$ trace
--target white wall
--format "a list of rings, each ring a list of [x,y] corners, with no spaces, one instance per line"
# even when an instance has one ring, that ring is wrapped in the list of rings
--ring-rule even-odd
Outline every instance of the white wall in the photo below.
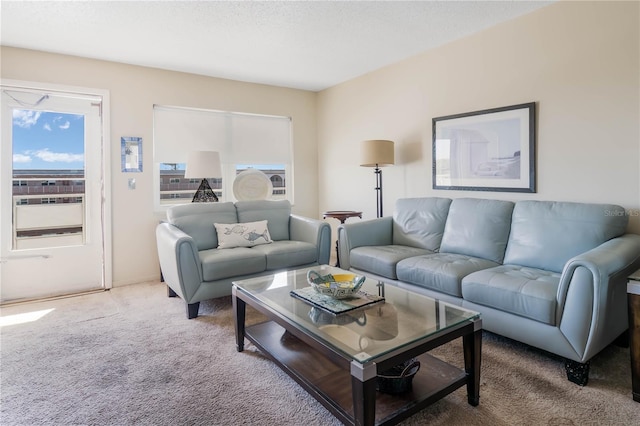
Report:
[[[292,117],[294,148],[294,167],[295,213],[315,218],[319,218],[317,187],[316,93],[312,92],[239,82],[68,56],[51,54],[21,49],[1,47],[1,78],[8,79],[103,89],[110,91],[111,109],[110,147],[112,180],[113,280],[115,286],[160,278],[155,241],[155,226],[161,217],[153,212],[152,104],[171,105],[286,116]],[[120,168],[120,139],[123,135],[143,137],[143,173],[121,173]],[[136,178],[136,190],[128,190],[127,182],[129,178]]]
[[[630,231],[640,233],[640,135],[639,2],[560,2],[519,18],[320,92],[318,102],[320,210],[362,210],[365,219],[376,217],[373,169],[358,167],[358,142],[367,139],[390,139],[396,141],[396,166],[383,169],[385,216],[391,215],[397,198],[419,196],[472,197],[514,200],[527,199],[613,203],[625,206],[630,216]],[[537,102],[537,194],[494,192],[432,190],[431,118],[454,114],[524,103]]]

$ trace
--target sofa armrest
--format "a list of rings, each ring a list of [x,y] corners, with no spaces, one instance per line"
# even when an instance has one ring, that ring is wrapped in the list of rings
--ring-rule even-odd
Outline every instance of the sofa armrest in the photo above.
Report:
[[[294,241],[301,241],[311,243],[317,247],[317,254],[318,264],[329,264],[331,248],[331,229],[328,223],[320,220],[308,218],[292,214],[290,217],[290,239]]]
[[[350,262],[350,251],[355,248],[363,246],[376,246],[389,245],[393,244],[393,217],[383,217],[381,218],[342,224],[338,226],[338,233],[339,261],[341,268],[348,270],[351,267]]]
[[[572,258],[564,266],[557,294],[558,309],[557,314],[559,328],[575,348],[585,348],[584,353],[577,353],[586,361],[614,340],[627,328],[626,291],[627,276],[640,267],[640,235],[626,234],[608,241],[593,249]]]
[[[178,228],[169,223],[163,222],[156,227],[157,248],[161,270],[165,281],[170,288],[175,292],[187,303],[191,303],[192,298],[203,281],[201,264],[196,244],[193,238]]]

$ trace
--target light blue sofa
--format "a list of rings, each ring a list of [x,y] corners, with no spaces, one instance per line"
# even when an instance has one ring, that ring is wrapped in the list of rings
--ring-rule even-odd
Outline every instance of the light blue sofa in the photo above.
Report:
[[[568,379],[583,386],[588,382],[589,360],[628,330],[626,302],[626,277],[640,267],[640,235],[626,233],[628,218],[624,209],[618,205],[536,201],[505,201],[469,198],[450,199],[437,197],[399,199],[393,216],[341,225],[338,229],[339,259],[342,267],[482,313],[484,329],[564,357]]]
[[[291,206],[288,200],[272,201],[271,200],[212,203],[193,203],[175,206],[168,209],[167,220],[159,224],[156,229],[157,247],[162,276],[168,287],[168,296],[180,296],[187,303],[187,317],[191,319],[197,317],[200,301],[231,295],[232,281],[273,273],[291,268],[300,268],[329,262],[331,246],[331,230],[329,224],[322,221],[291,214]],[[246,247],[218,249],[218,236],[213,223],[231,224],[252,222],[266,220],[272,243]]]

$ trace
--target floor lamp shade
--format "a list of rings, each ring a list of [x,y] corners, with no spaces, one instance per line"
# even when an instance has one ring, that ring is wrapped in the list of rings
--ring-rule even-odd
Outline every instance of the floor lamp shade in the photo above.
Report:
[[[360,153],[360,165],[364,167],[380,167],[389,166],[394,164],[394,142],[389,140],[368,140],[361,142]]]
[[[217,202],[218,198],[208,183],[207,178],[222,178],[221,166],[219,153],[215,151],[190,151],[187,156],[187,162],[185,170],[185,178],[202,178],[201,183],[194,196],[191,202]]]
[[[360,165],[364,167],[375,167],[376,185],[375,189],[376,191],[377,217],[383,217],[382,176],[382,171],[380,167],[393,165],[395,161],[394,156],[394,142],[387,140],[366,140],[361,143],[360,150]]]

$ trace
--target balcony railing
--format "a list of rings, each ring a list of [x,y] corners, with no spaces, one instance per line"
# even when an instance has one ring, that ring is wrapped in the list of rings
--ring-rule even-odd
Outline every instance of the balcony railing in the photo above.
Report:
[[[69,197],[69,193],[57,196],[53,194],[46,194],[48,200],[53,202],[49,204],[23,204],[23,200],[42,198],[42,195],[21,195],[13,196],[13,249],[16,250],[81,245],[85,243],[85,199],[84,194],[73,194],[74,202],[62,202]]]
[[[160,204],[165,205],[182,204],[190,202],[195,193],[196,189],[184,190],[160,190]],[[287,189],[283,185],[278,187],[274,187],[271,199],[276,200],[286,199],[286,193]],[[213,187],[214,192],[218,196],[220,200],[223,200],[223,191]]]

